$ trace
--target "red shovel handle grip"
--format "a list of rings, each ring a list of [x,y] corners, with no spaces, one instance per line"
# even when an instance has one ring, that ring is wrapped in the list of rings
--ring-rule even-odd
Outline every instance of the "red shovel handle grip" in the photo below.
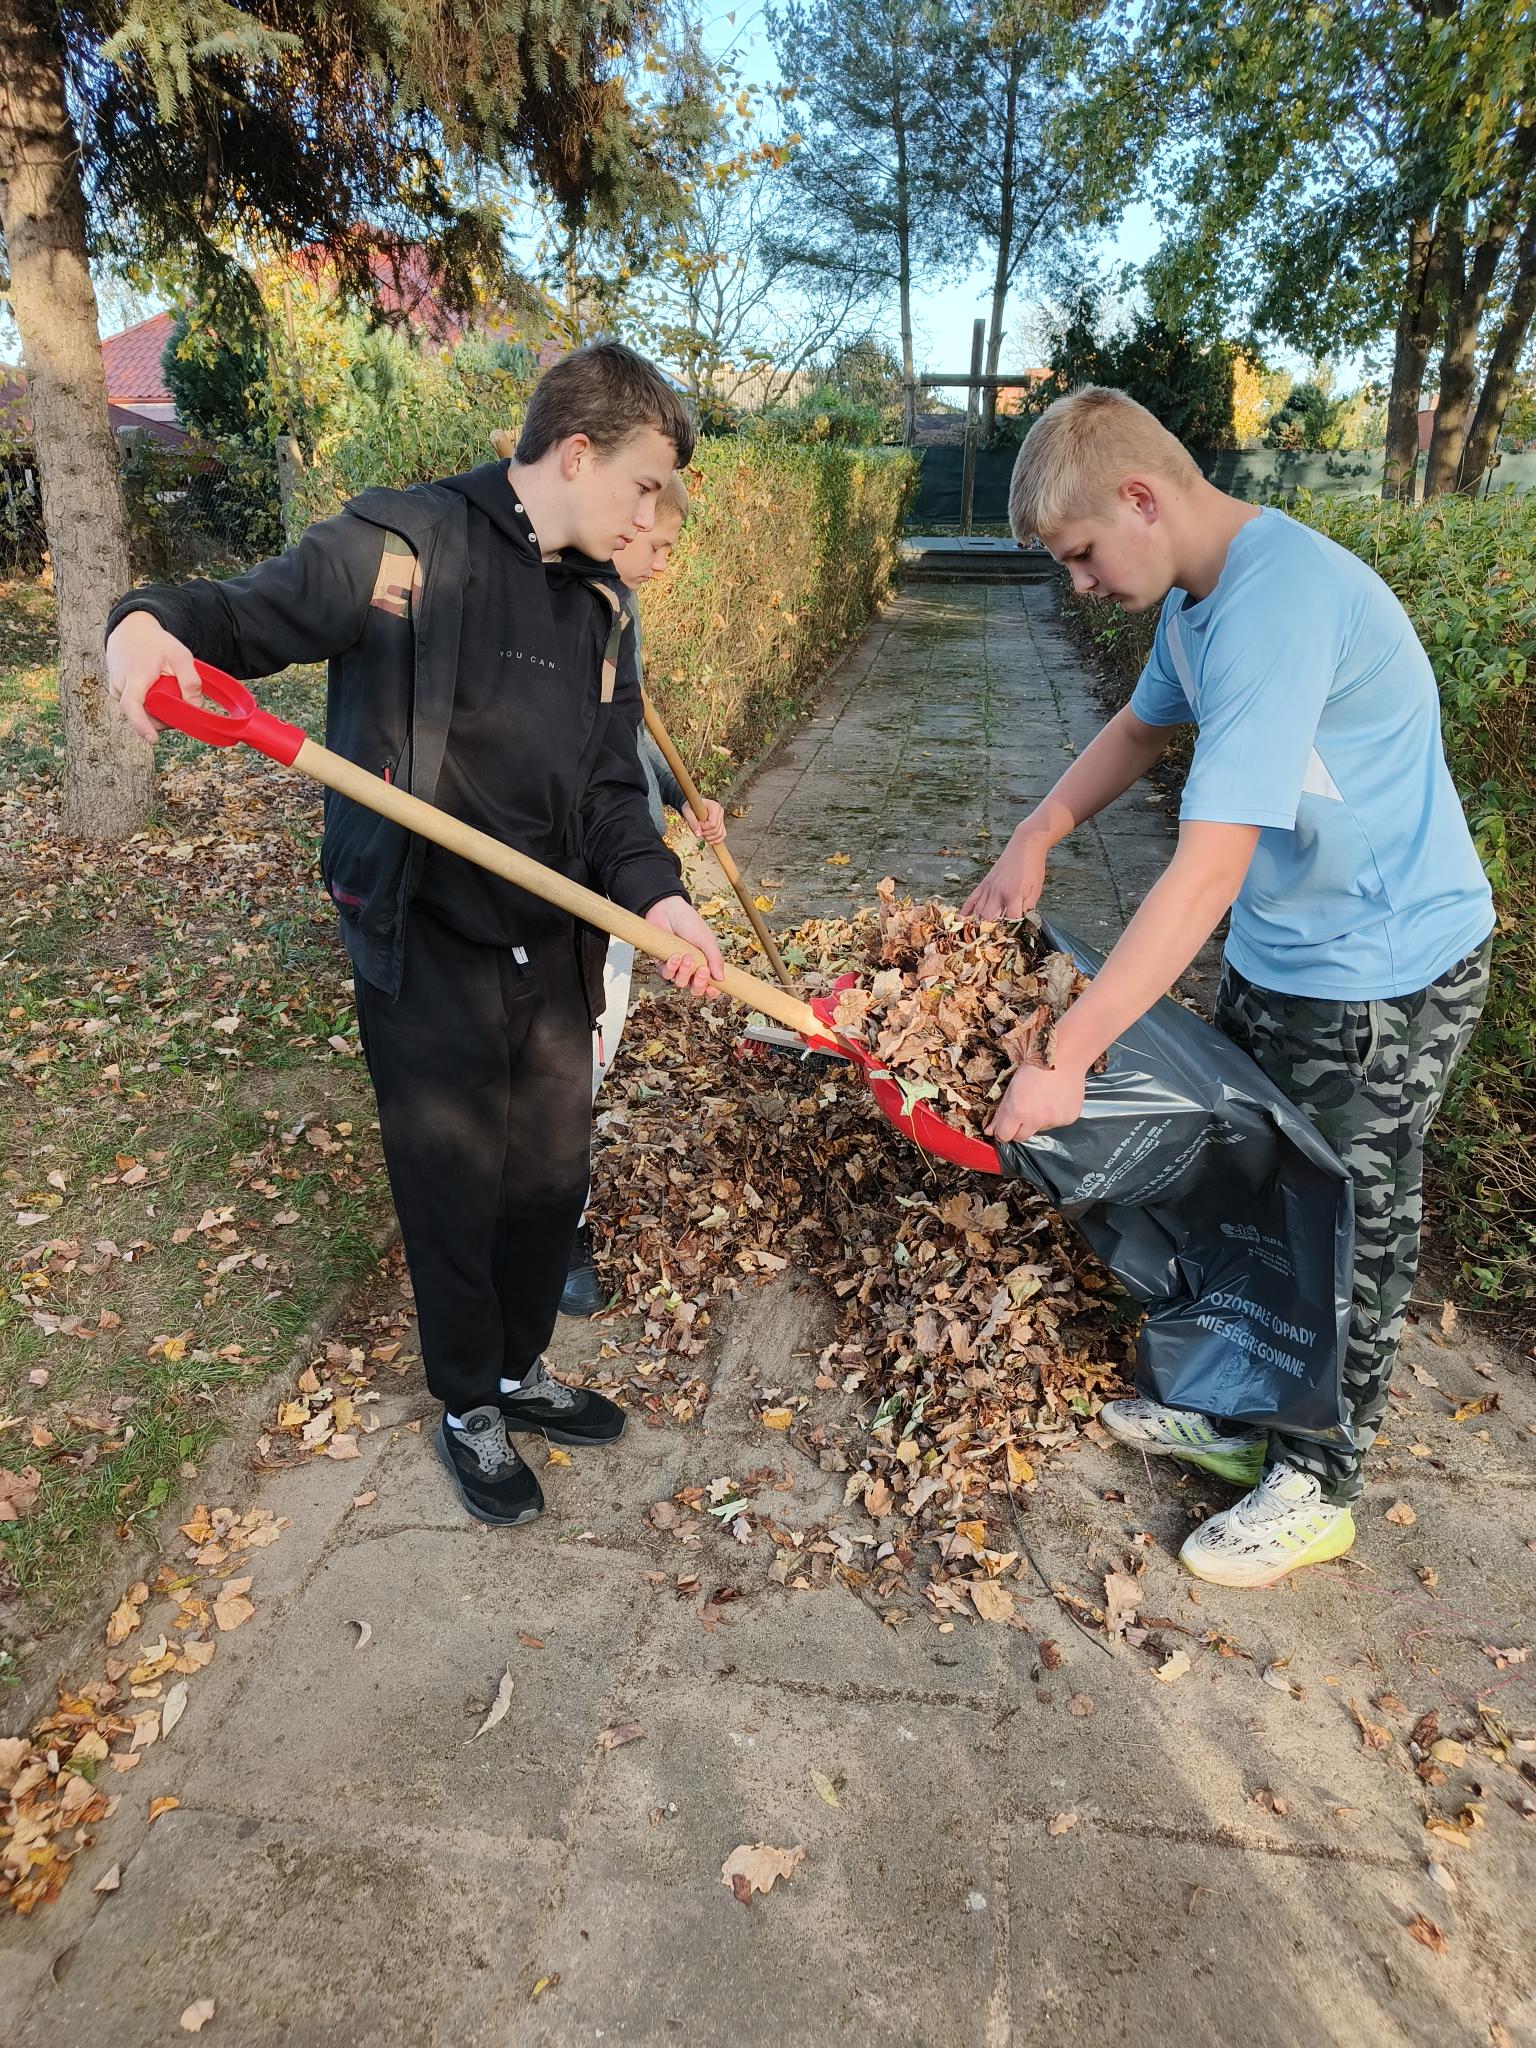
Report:
[[[292,765],[307,736],[301,728],[288,724],[260,708],[244,685],[211,665],[198,661],[194,663],[204,696],[223,708],[216,713],[185,699],[174,676],[162,675],[152,684],[144,700],[149,716],[214,746],[227,747],[243,742],[285,765]]]

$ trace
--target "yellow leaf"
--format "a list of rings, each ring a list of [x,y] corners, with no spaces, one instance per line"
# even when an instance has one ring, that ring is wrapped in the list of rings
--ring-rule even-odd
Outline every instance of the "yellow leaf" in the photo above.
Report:
[[[786,1406],[762,1410],[760,1419],[764,1427],[773,1430],[789,1430],[793,1420],[793,1411]]]
[[[851,857],[845,853],[838,852],[828,857],[826,864],[840,866],[849,865]]]
[[[187,1350],[186,1340],[178,1336],[167,1339],[164,1345],[162,1354],[165,1360],[176,1364],[185,1358]]]
[[[557,1447],[550,1447],[547,1462],[551,1466],[571,1466],[573,1461],[569,1452]]]
[[[754,907],[760,911],[766,912],[770,911],[775,907],[774,900],[764,895],[760,894],[753,898]]]
[[[281,1402],[277,1414],[277,1427],[287,1429],[300,1427],[308,1421],[310,1412],[306,1404],[299,1402]]]
[[[1014,1598],[1012,1593],[1002,1586],[984,1581],[970,1584],[968,1589],[978,1614],[985,1620],[1006,1621],[1014,1615]]]
[[[1034,1468],[1029,1459],[1013,1445],[1008,1445],[1007,1450],[1007,1470],[1009,1482],[1015,1485],[1029,1484],[1034,1478]]]
[[[179,1808],[180,1800],[171,1796],[161,1796],[150,1801],[148,1811],[148,1819],[151,1824],[165,1813]]]

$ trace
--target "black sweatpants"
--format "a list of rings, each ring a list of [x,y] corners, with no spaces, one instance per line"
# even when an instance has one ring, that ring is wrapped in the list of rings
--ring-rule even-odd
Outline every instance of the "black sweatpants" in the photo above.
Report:
[[[360,1035],[377,1098],[383,1149],[415,1296],[426,1379],[432,1394],[456,1414],[495,1399],[500,1377],[522,1378],[551,1337],[587,1188],[591,1116],[592,1028],[573,935],[530,945],[525,965],[511,949],[467,941],[426,911],[413,911],[406,931],[404,982],[395,1000],[356,978]]]

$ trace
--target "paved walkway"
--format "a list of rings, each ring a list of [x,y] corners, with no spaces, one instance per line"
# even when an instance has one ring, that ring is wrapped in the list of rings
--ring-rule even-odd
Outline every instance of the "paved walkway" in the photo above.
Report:
[[[1042,1587],[1017,1583],[1026,1626],[890,1627],[845,1587],[792,1596],[721,1536],[693,1555],[700,1593],[675,1597],[679,1550],[641,1519],[678,1486],[789,1460],[776,1518],[808,1525],[843,1489],[755,1423],[755,1384],[807,1380],[825,1308],[788,1275],[729,1316],[702,1424],[631,1429],[621,1449],[547,1474],[553,1512],[524,1532],[467,1526],[414,1422],[429,1413],[418,1391],[397,1394],[358,1463],[315,1462],[259,1493],[294,1525],[253,1563],[257,1618],[222,1642],[179,1727],[124,1784],[125,1802],[57,1906],[0,1932],[5,2048],[143,2048],[180,2039],[178,2014],[200,1997],[216,2000],[207,2039],[246,2048],[566,2048],[599,2042],[775,2048],[998,2048],[1031,2043],[1228,2048],[1483,2048],[1535,2042],[1530,1901],[1536,1889],[1536,1822],[1520,1816],[1536,1709],[1532,1640],[1536,1403],[1529,1366],[1439,1335],[1434,1311],[1411,1336],[1364,1512],[1359,1557],[1267,1595],[1198,1590],[1174,1565],[1194,1484],[1089,1446],[1047,1470],[1030,1496],[1026,1533],[1046,1575],[1091,1599],[1114,1561],[1144,1559],[1143,1612],[1193,1668],[1160,1684],[1145,1653],[1081,1635]],[[841,905],[892,868],[913,888],[965,881],[1096,720],[1044,592],[950,590],[897,601],[831,683],[820,714],[756,778],[740,850],[788,915]],[[1086,937],[1107,938],[1155,871],[1166,827],[1133,798],[1058,866],[1058,909]],[[806,1851],[790,1881],[743,1909],[719,1874],[736,1846],[760,1842]],[[1447,1736],[1508,1742],[1504,1763],[1472,1749],[1432,1784],[1415,1773],[1406,1738],[1427,1709]],[[508,1717],[473,1737],[504,1668],[515,1680]],[[744,1596],[706,1627],[702,1593],[735,1583]],[[1456,1419],[1459,1404],[1498,1389],[1498,1411]],[[599,1733],[625,1722],[645,1736],[607,1750]],[[147,1828],[146,1800],[163,1794],[182,1804]],[[90,1890],[110,1860],[123,1866],[118,1892]],[[556,1363],[592,1340],[566,1329]],[[1401,1498],[1418,1519],[1383,1520]]]

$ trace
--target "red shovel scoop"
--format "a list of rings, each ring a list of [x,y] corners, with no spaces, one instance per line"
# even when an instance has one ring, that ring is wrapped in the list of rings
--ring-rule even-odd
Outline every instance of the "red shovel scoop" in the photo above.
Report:
[[[246,744],[479,866],[663,961],[678,952],[681,942],[606,899],[347,760],[261,708],[243,684],[201,661],[195,665],[204,695],[218,710],[186,701],[174,677],[160,676],[146,695],[145,707],[152,718],[217,747]],[[920,1101],[906,1109],[900,1083],[866,1047],[839,1031],[833,1021],[835,998],[823,997],[807,1003],[787,990],[727,965],[721,985],[726,995],[790,1028],[812,1049],[838,1053],[862,1069],[882,1114],[926,1154],[981,1172],[1002,1173],[995,1146],[955,1130]]]

